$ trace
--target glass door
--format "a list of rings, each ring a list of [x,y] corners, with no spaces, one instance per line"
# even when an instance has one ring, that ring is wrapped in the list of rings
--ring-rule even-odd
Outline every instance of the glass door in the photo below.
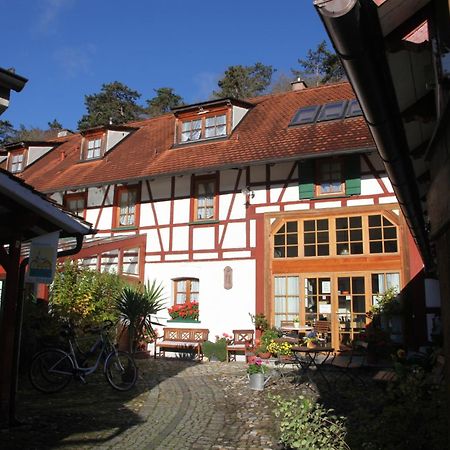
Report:
[[[338,313],[339,333],[339,344],[349,345],[357,334],[365,328],[366,320],[366,301],[365,280],[365,276],[347,276],[337,278]]]
[[[326,320],[331,321],[331,277],[308,277],[304,279],[305,325],[312,325],[315,321],[322,320]]]
[[[274,323],[275,327],[281,327],[281,320],[286,320],[291,321],[299,318],[300,307],[299,288],[299,276],[274,276]]]

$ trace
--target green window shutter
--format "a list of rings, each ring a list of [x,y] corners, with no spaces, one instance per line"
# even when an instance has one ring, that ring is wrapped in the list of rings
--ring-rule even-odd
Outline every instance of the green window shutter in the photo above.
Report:
[[[344,171],[345,179],[346,195],[361,195],[361,184],[360,155],[352,155],[344,160]]]
[[[300,161],[298,165],[299,169],[299,199],[309,199],[314,197],[315,183],[315,165],[314,160],[310,159]]]

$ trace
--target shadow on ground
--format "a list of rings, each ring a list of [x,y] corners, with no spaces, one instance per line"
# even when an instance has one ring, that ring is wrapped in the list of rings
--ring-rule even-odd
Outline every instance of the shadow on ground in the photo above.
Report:
[[[101,372],[92,375],[87,378],[87,384],[74,380],[61,392],[53,394],[43,394],[33,389],[26,376],[21,378],[17,398],[16,417],[23,424],[0,432],[0,445],[2,449],[40,450],[56,448],[67,449],[87,448],[104,445],[130,428],[143,422],[143,418],[139,413],[150,391],[162,381],[198,363],[194,361],[179,359],[168,364],[162,360],[147,359],[136,361],[139,368],[139,378],[135,387],[127,392],[120,392],[112,389]]]

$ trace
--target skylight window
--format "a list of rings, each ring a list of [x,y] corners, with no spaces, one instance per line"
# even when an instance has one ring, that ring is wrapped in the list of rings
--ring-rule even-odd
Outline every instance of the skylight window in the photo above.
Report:
[[[339,119],[343,117],[347,101],[340,101],[336,102],[330,103],[324,105],[321,110],[320,114],[317,121],[323,121]]]
[[[314,106],[303,107],[298,110],[291,121],[290,125],[297,125],[310,123],[314,122],[317,116],[318,110],[319,112],[320,106],[318,105],[312,105]]]
[[[362,110],[360,105],[357,99],[353,99],[349,101],[349,102],[347,110],[346,117],[354,117],[362,115]]]

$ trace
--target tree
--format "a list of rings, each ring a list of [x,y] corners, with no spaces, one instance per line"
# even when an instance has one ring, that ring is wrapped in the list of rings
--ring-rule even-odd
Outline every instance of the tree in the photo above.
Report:
[[[59,131],[63,129],[63,127],[61,123],[55,118],[52,122],[48,122],[49,131],[50,130]]]
[[[309,85],[318,85],[341,80],[345,78],[345,73],[338,56],[334,53],[329,51],[327,47],[326,41],[322,41],[317,47],[316,50],[308,50],[307,57],[306,59],[297,59],[302,69],[291,69],[294,76],[303,78]]]
[[[273,83],[271,87],[271,93],[275,94],[279,93],[288,92],[292,90],[292,87],[291,82],[294,81],[290,77],[283,73],[280,73],[278,77]]]
[[[251,66],[246,66],[238,65],[228,67],[218,85],[221,90],[213,92],[213,95],[218,98],[233,97],[231,98],[243,99],[256,96],[262,94],[270,84],[272,76],[275,71],[271,65],[266,65],[258,62]]]
[[[11,138],[15,131],[12,125],[9,121],[0,120],[0,145],[3,145],[9,142],[11,142]]]
[[[147,103],[147,107],[145,111],[150,117],[153,117],[161,115],[170,111],[172,108],[183,105],[183,101],[182,97],[173,92],[173,88],[166,87],[162,87],[158,89],[154,89],[156,96],[151,99],[146,101]]]
[[[144,109],[135,102],[141,97],[140,93],[117,81],[107,84],[103,84],[100,93],[85,96],[85,104],[88,112],[79,120],[78,125],[79,129],[81,130],[97,126],[106,125],[111,123],[115,124],[119,124],[137,119],[139,115]]]

